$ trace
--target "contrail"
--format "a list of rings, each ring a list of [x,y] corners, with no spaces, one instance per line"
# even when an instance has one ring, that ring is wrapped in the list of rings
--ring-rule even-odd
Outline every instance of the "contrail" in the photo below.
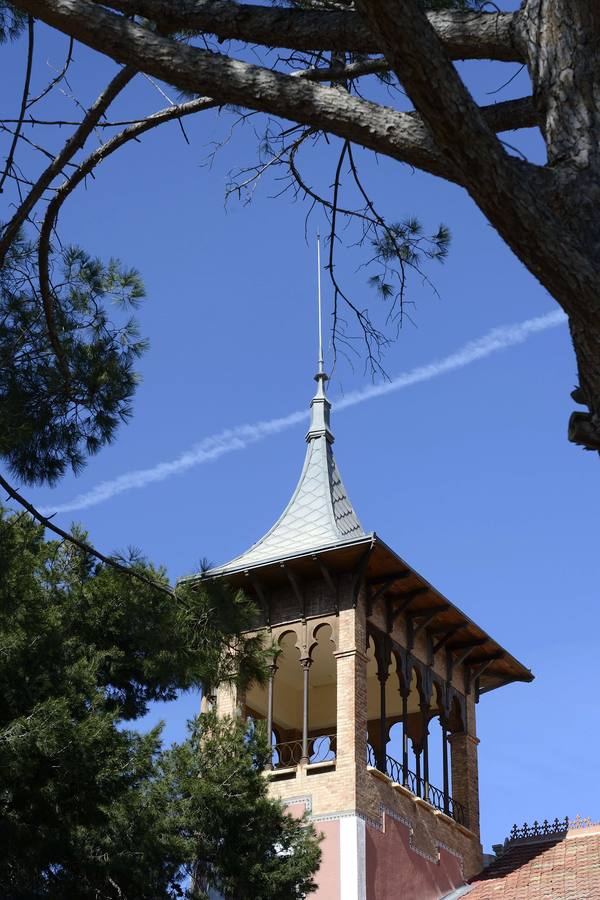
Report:
[[[228,453],[245,448],[270,436],[288,429],[308,418],[308,411],[304,409],[279,418],[238,426],[208,437],[171,461],[162,462],[150,468],[133,470],[112,480],[103,482],[85,493],[79,494],[66,503],[43,510],[44,514],[65,513],[88,508],[104,502],[121,493],[159,482],[197,466],[215,460]],[[531,336],[566,323],[566,317],[559,309],[550,313],[518,323],[493,329],[481,337],[466,344],[455,353],[400,374],[388,382],[354,391],[337,400],[335,404],[336,411],[346,409],[380,396],[423,382],[462,368],[502,350],[523,343]]]

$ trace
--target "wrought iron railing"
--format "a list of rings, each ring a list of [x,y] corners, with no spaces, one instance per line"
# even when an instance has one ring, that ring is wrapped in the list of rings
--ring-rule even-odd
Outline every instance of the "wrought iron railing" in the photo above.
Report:
[[[303,744],[302,739],[274,744],[272,750],[272,769],[290,768],[299,765],[303,756]],[[322,735],[308,740],[308,760],[309,764],[333,761],[336,757],[337,742],[336,735]]]
[[[417,796],[421,797],[437,809],[446,814],[462,825],[466,825],[466,818],[464,808],[460,803],[442,790],[427,782],[409,769],[404,770],[403,764],[386,754],[385,761],[385,772],[394,782],[401,784]],[[367,764],[374,767],[379,768],[374,748],[367,743]]]

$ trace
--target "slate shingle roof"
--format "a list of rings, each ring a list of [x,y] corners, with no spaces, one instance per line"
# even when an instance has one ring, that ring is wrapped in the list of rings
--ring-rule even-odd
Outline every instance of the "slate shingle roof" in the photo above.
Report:
[[[516,842],[508,846],[504,853],[472,881],[472,889],[464,896],[470,900],[600,900],[600,825],[570,830],[564,834],[555,836]]]
[[[247,551],[224,566],[211,570],[211,574],[222,574],[253,567],[268,562],[287,558],[327,547],[334,547],[366,536],[355,513],[341,478],[333,453],[333,436],[329,427],[330,404],[325,395],[324,386],[326,376],[318,374],[318,391],[311,404],[312,415],[310,428],[306,438],[308,445],[300,479],[288,505],[273,527]]]

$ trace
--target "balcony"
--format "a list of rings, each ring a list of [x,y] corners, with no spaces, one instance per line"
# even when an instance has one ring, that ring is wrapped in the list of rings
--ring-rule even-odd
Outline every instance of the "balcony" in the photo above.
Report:
[[[273,745],[272,751],[271,770],[275,772],[281,770],[285,770],[297,767],[302,762],[310,766],[314,766],[320,764],[335,763],[337,747],[336,734],[330,734],[308,739],[307,745],[306,756],[303,755],[303,740],[297,740],[277,743]]]
[[[412,793],[416,797],[423,799],[433,807],[456,821],[460,825],[467,827],[466,817],[464,807],[447,793],[427,782],[409,769],[403,769],[402,764],[387,754],[385,760],[385,774],[395,783],[401,785]],[[377,764],[375,751],[371,745],[367,743],[367,765],[382,770]]]

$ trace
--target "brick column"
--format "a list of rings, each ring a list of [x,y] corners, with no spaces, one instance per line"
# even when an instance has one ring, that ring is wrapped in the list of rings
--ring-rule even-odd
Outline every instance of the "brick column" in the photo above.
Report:
[[[451,747],[452,797],[463,805],[465,813],[467,827],[479,837],[480,833],[479,809],[478,772],[477,747],[479,743],[478,738],[470,734],[462,732],[457,732],[448,737]]]
[[[359,625],[360,618],[356,610],[349,608],[340,612],[338,649],[335,654],[337,670],[337,770],[342,776],[340,785],[343,795],[339,799],[339,809],[353,809],[356,805],[356,764],[363,764],[366,752],[367,726],[366,671],[367,658],[364,652],[364,634]]]
[[[237,689],[234,685],[223,684],[218,687],[216,694],[216,712],[219,717],[234,716],[238,715],[240,711],[240,705],[243,699],[239,695]]]
[[[367,699],[365,636],[365,619],[361,608],[355,609],[351,607],[340,609],[338,649],[335,654],[337,670],[337,750],[335,782],[332,786],[329,798],[335,808],[344,814],[340,820],[339,855],[340,887],[339,900],[366,900],[366,825],[361,813],[361,773],[366,773]]]

